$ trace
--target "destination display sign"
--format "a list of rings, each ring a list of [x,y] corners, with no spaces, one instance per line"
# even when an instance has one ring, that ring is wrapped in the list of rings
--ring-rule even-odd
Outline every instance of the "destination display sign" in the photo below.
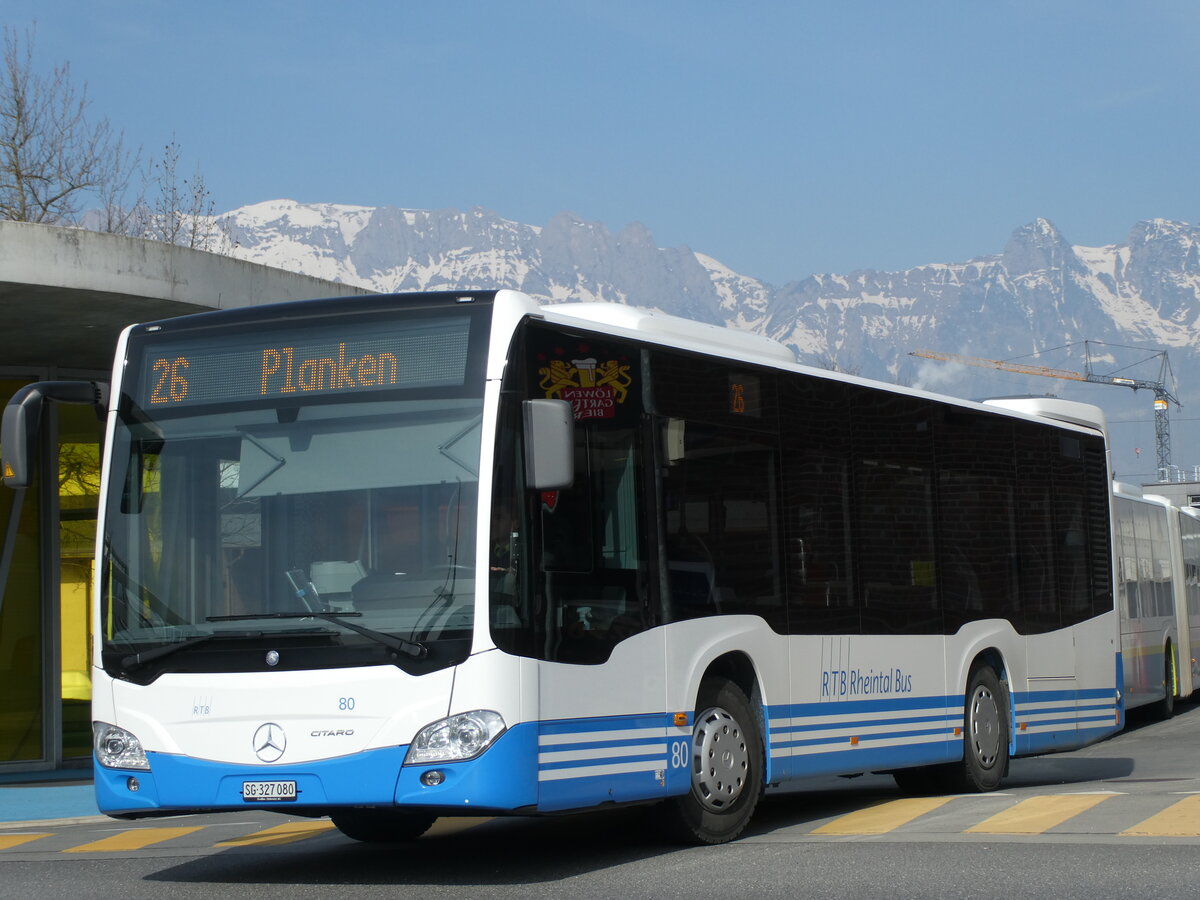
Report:
[[[196,405],[269,399],[310,398],[383,390],[462,386],[466,375],[470,320],[466,315],[398,321],[341,323],[322,321],[319,326],[252,331],[215,338],[146,342],[137,383],[133,390],[134,401],[145,409],[165,409]]]

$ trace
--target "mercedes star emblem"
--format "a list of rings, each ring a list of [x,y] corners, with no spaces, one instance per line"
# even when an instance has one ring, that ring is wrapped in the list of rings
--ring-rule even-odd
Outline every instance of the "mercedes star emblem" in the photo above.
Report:
[[[265,723],[256,730],[253,737],[253,748],[257,757],[264,763],[274,763],[283,756],[286,746],[286,737],[282,728],[277,723]]]

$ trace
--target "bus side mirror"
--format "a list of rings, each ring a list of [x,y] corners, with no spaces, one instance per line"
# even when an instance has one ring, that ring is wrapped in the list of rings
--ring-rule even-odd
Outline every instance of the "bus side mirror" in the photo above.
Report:
[[[43,404],[46,400],[94,405],[101,418],[106,409],[108,398],[108,385],[97,382],[75,381],[36,382],[22,388],[14,395],[5,408],[0,426],[0,468],[5,486],[15,489],[25,489],[31,485]]]
[[[523,402],[525,434],[525,452],[526,484],[529,489],[538,491],[555,490],[570,487],[574,479],[574,419],[572,405],[566,401],[550,399],[536,399]]]

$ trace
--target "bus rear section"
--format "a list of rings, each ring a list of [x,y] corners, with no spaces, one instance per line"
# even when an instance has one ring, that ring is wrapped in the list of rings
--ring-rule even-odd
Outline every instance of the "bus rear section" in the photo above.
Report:
[[[1115,523],[1114,527],[1117,606],[1120,623],[1123,665],[1123,690],[1127,709],[1143,707],[1160,719],[1172,716],[1177,699],[1187,698],[1196,686],[1196,641],[1200,633],[1195,627],[1197,604],[1196,534],[1200,532],[1194,513],[1174,507],[1166,498],[1144,493],[1140,487],[1114,482]]]

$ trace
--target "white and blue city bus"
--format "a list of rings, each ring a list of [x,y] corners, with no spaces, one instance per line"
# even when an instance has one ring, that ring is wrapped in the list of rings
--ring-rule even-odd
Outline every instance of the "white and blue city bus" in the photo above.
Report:
[[[688,840],[719,843],[742,832],[765,786],[816,775],[888,771],[904,789],[994,790],[1012,757],[1080,747],[1121,727],[1120,658],[1113,600],[1108,463],[1102,417],[1095,408],[1052,401],[980,405],[799,366],[787,348],[763,338],[609,303],[542,306],[512,290],[349,298],[215,312],[130,327],[120,339],[111,389],[99,530],[93,684],[97,802],[116,818],[254,808],[325,817],[358,840],[412,839],[440,815],[552,814],[624,803],[657,803],[663,824]],[[7,480],[18,487],[27,476],[28,421],[53,384],[9,404],[3,437]]]

